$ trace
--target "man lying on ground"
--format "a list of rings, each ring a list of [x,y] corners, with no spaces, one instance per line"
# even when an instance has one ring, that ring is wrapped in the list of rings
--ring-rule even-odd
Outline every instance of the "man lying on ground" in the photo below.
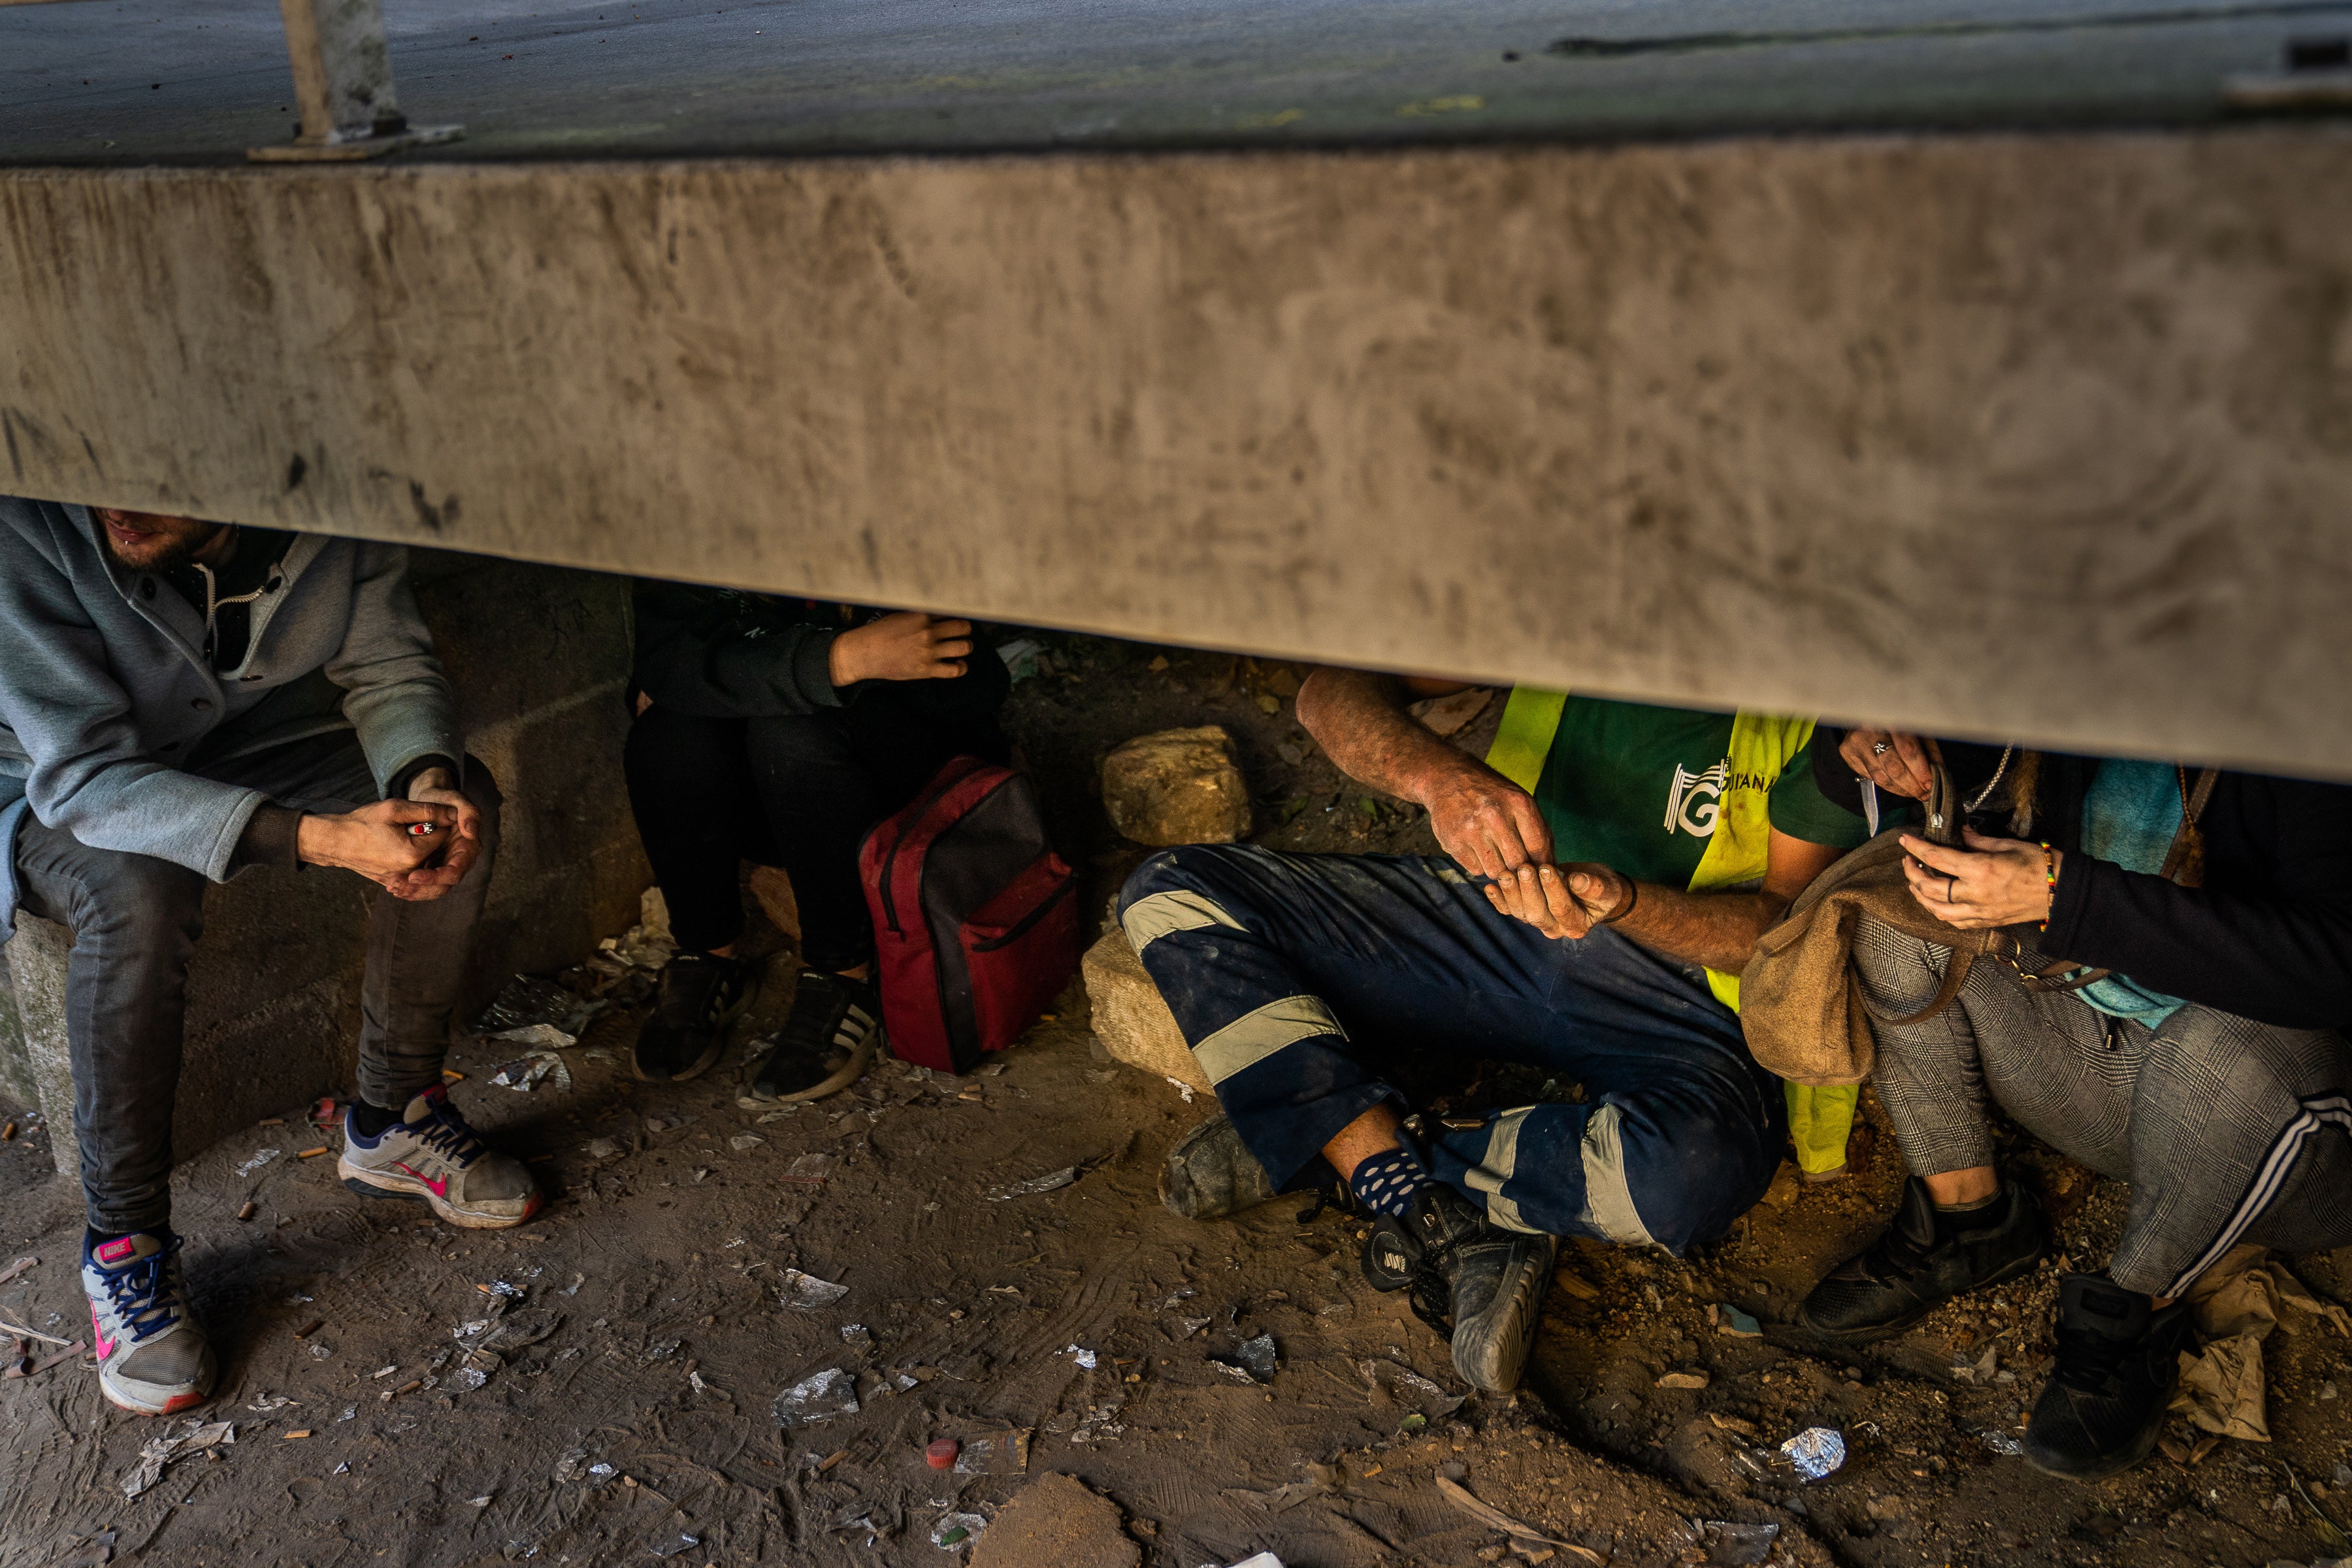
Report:
[[[357,1100],[348,1110],[339,1174],[354,1192],[419,1199],[449,1224],[481,1228],[520,1225],[541,1201],[521,1163],[487,1151],[440,1088],[447,1030],[496,850],[499,797],[485,768],[461,752],[449,689],[408,591],[399,547],[0,497],[0,935],[13,931],[17,908],[71,927],[67,1021],[87,1219],[82,1271],[105,1397],[125,1409],[160,1415],[198,1405],[211,1393],[215,1361],[184,1289],[170,1223],[173,1111],[182,1058],[186,970],[202,926],[205,885],[254,868],[340,867],[376,881],[362,999]]]
[[[2048,1248],[2032,1201],[1995,1168],[1987,1095],[2044,1143],[2132,1188],[2128,1217],[2105,1274],[2068,1274],[2057,1309],[2056,1359],[2023,1438],[2027,1460],[2046,1472],[2087,1480],[2117,1473],[2146,1458],[2157,1441],[2191,1326],[2183,1296],[2196,1278],[2240,1242],[2309,1251],[2352,1244],[2352,790],[2336,786],[2152,763],[2066,757],[1945,743],[1938,749],[1972,817],[1962,849],[1908,836],[1906,872],[1918,903],[1958,931],[2001,928],[2020,944],[2008,963],[1977,959],[1951,1006],[1911,1024],[1934,1000],[1953,951],[1864,921],[1852,950],[1877,1043],[1874,1081],[1912,1173],[1896,1221],[1879,1241],[1828,1275],[1805,1300],[1801,1321],[1830,1339],[1859,1342],[1895,1333],[1953,1297],[2030,1272]],[[1824,793],[1854,792],[1859,779],[1898,797],[1927,795],[1929,742],[1865,728],[1818,760]]]
[[[1766,1191],[1787,1135],[1782,1086],[1751,1059],[1728,998],[1757,937],[1822,868],[1867,836],[1859,817],[1822,799],[1809,762],[1810,721],[1697,712],[1521,689],[1511,698],[1489,767],[1416,724],[1406,705],[1458,685],[1325,669],[1300,691],[1298,719],[1351,777],[1426,808],[1445,858],[1284,855],[1251,847],[1191,847],[1154,855],[1125,886],[1121,923],[1217,1091],[1224,1113],[1187,1135],[1170,1155],[1166,1196],[1176,1212],[1212,1218],[1337,1173],[1376,1220],[1363,1259],[1381,1289],[1412,1288],[1417,1310],[1449,1335],[1456,1370],[1484,1390],[1514,1387],[1532,1341],[1559,1236],[1684,1247],[1720,1235]],[[1584,1103],[1519,1106],[1465,1124],[1422,1125],[1366,1058],[1384,1049],[1468,1064],[1486,1058],[1530,1064],[1584,1086]]]

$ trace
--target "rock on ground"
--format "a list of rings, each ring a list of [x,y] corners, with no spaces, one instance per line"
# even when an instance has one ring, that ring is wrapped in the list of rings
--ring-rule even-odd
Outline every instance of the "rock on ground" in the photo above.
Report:
[[[782,868],[761,866],[751,868],[746,879],[746,886],[766,917],[783,935],[796,941],[802,936],[795,896],[789,877]]]
[[[1113,1058],[1158,1077],[1176,1079],[1202,1093],[1213,1093],[1214,1089],[1187,1045],[1171,1012],[1122,932],[1114,926],[1086,952],[1082,967],[1097,1036]]]
[[[1250,831],[1252,818],[1247,787],[1235,761],[1232,736],[1220,725],[1163,731],[1133,738],[1110,752],[1102,763],[1103,801],[1112,824],[1126,837],[1155,847],[1234,842]]]
[[[1125,1532],[1120,1508],[1069,1475],[1048,1473],[1009,1500],[980,1540],[971,1555],[971,1568],[1137,1568],[1142,1560],[1139,1545]]]

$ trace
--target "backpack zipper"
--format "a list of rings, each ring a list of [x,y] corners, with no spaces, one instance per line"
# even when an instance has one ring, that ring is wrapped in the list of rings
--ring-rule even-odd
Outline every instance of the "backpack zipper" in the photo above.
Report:
[[[1001,935],[985,941],[972,943],[970,950],[975,953],[993,952],[1013,943],[1029,931],[1066,895],[1076,888],[1076,875],[1074,870],[1065,875],[1053,892]]]
[[[966,769],[944,784],[920,802],[917,809],[908,815],[907,825],[901,828],[883,863],[879,891],[887,927],[893,935],[903,935],[896,912],[893,882],[898,857],[914,826],[921,822],[932,806],[971,775],[972,769]]]

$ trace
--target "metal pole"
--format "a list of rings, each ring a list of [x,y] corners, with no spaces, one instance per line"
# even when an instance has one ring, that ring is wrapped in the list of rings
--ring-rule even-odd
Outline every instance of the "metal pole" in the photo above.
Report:
[[[300,118],[297,137],[289,144],[247,149],[248,159],[259,162],[341,161],[374,157],[406,147],[452,140],[463,132],[460,126],[412,128],[399,109],[383,28],[380,0],[279,0]]]

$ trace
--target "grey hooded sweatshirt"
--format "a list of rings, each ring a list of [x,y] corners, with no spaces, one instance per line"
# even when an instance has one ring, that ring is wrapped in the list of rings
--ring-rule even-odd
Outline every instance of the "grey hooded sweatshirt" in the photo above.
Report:
[[[0,937],[13,931],[17,900],[14,841],[26,812],[93,847],[158,857],[221,881],[228,877],[249,821],[268,801],[260,791],[210,781],[188,770],[335,730],[354,730],[380,791],[424,758],[463,756],[450,690],[405,581],[404,548],[313,534],[296,538],[253,610],[245,660],[234,669],[215,672],[205,654],[204,617],[156,574],[118,566],[104,550],[92,512],[83,506],[0,497]]]

